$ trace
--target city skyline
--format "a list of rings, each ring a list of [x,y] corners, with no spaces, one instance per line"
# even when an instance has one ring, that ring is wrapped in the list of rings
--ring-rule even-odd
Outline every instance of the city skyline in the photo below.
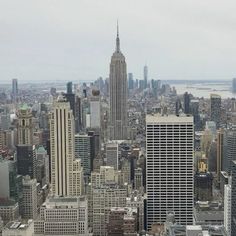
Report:
[[[74,1],[68,2],[62,1],[48,1],[33,3],[25,0],[25,5],[14,1],[15,6],[12,10],[12,3],[0,2],[1,15],[4,20],[0,22],[2,33],[0,50],[1,54],[0,61],[2,65],[0,69],[0,81],[8,81],[15,77],[24,81],[71,80],[93,80],[100,76],[108,78],[109,70],[108,63],[111,49],[113,48],[112,41],[117,18],[119,18],[124,51],[126,52],[127,61],[129,66],[126,72],[132,72],[136,78],[142,79],[142,69],[146,62],[149,68],[149,78],[160,79],[188,79],[192,80],[199,79],[232,79],[235,75],[234,68],[235,60],[234,56],[235,52],[234,41],[236,36],[234,29],[235,18],[233,10],[235,3],[231,1],[224,5],[212,0],[200,4],[193,1],[190,5],[187,1],[182,0],[177,3],[170,1],[151,1],[146,4],[140,2],[133,5],[133,1],[122,1],[114,4],[106,0],[99,2]]]

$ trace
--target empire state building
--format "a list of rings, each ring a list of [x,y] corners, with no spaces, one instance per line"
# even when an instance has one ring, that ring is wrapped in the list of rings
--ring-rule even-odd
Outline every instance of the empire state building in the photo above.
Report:
[[[123,54],[121,53],[120,48],[119,30],[117,25],[116,49],[111,58],[110,68],[109,83],[110,108],[109,127],[109,140],[122,140],[127,139],[127,133],[128,135],[127,126],[127,75],[125,58]]]

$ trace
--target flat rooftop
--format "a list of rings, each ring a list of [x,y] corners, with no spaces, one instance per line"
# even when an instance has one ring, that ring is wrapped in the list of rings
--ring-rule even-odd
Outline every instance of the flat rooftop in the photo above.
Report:
[[[191,116],[187,116],[183,115],[179,116],[173,115],[162,115],[158,113],[157,114],[151,115],[146,115],[146,123],[193,123],[193,117]]]

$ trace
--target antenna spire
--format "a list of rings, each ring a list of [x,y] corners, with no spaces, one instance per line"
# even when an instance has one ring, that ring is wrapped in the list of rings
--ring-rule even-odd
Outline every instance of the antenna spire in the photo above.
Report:
[[[117,19],[117,31],[116,44],[116,52],[120,52],[120,45],[119,32],[119,24]]]

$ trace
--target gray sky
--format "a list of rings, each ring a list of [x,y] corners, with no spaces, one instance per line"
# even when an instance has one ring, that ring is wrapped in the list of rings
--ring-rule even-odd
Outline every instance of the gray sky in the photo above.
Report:
[[[230,0],[150,0],[46,0],[0,0],[0,82],[9,81],[15,77],[25,81],[58,80],[93,80],[100,76],[105,77],[109,76],[109,68],[110,58],[115,48],[116,20],[119,19],[121,44],[121,49],[126,57],[128,72],[133,72],[135,78],[142,79],[143,67],[146,61],[149,68],[149,78],[170,79],[230,79],[236,76],[236,0]]]

